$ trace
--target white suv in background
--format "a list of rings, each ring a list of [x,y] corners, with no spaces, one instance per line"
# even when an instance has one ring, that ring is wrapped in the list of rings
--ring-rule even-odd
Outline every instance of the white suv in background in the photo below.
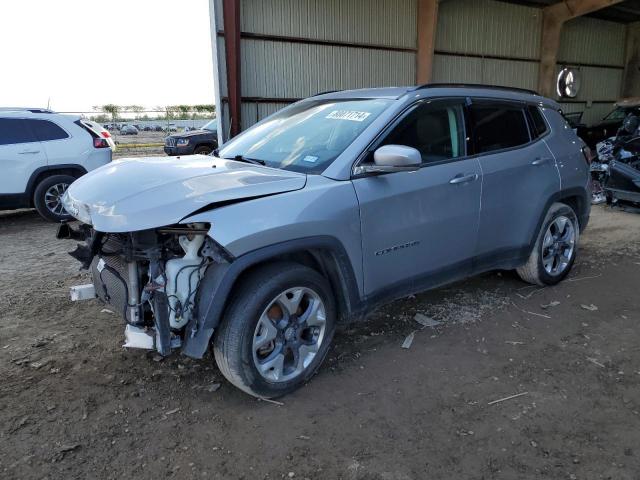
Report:
[[[35,207],[40,215],[51,221],[60,221],[71,218],[65,210],[61,202],[61,197],[72,182],[84,174],[110,162],[115,144],[108,131],[101,126],[78,116],[57,114],[48,110],[39,109],[0,108],[0,210]]]

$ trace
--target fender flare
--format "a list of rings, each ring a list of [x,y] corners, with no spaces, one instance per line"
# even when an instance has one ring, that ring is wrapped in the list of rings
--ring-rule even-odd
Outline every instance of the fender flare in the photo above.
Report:
[[[212,334],[219,324],[233,287],[241,275],[251,267],[282,255],[299,252],[318,251],[326,252],[332,256],[333,263],[338,270],[326,272],[331,280],[332,288],[341,290],[335,292],[337,296],[341,296],[343,300],[341,304],[345,316],[349,317],[360,311],[362,303],[353,267],[343,245],[337,238],[330,236],[312,236],[287,241],[257,249],[235,258],[231,263],[215,264],[208,268],[199,286],[196,299],[197,311],[187,327],[182,353],[193,358],[202,358],[209,344]],[[331,269],[331,261],[328,265],[321,263]]]
[[[25,194],[30,198],[31,198],[37,185],[36,181],[41,174],[46,173],[49,175],[55,175],[57,171],[72,171],[76,172],[81,176],[86,174],[87,170],[82,166],[78,164],[55,164],[46,166],[40,167],[33,171],[27,183]]]
[[[564,198],[577,197],[581,199],[580,211],[575,211],[579,221],[580,231],[583,232],[587,225],[589,219],[591,202],[589,193],[585,187],[574,187],[572,188],[564,189],[557,192],[550,196],[545,205],[537,222],[529,244],[525,253],[524,258],[528,258],[534,247],[541,227],[552,204],[558,202],[562,202]],[[575,206],[569,205],[573,208]]]

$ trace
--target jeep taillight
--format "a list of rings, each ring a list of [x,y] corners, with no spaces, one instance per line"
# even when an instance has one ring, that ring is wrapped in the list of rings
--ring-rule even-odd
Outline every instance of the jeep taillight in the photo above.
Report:
[[[93,140],[93,144],[95,148],[109,148],[109,145],[106,139],[104,138],[94,138]]]

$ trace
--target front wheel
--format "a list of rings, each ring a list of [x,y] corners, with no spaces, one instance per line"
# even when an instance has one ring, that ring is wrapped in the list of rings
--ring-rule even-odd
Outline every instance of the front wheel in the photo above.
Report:
[[[555,285],[567,276],[573,265],[577,253],[579,234],[579,223],[576,215],[572,208],[565,204],[555,202],[550,208],[542,225],[533,249],[526,264],[516,270],[518,275],[526,282],[543,286]]]
[[[310,379],[319,367],[327,353],[334,333],[336,316],[335,305],[331,289],[326,279],[314,270],[296,263],[278,262],[264,267],[252,273],[235,287],[235,296],[228,308],[214,338],[213,348],[216,361],[223,375],[235,386],[256,397],[275,398],[294,391]]]
[[[199,146],[194,150],[194,154],[196,154],[209,155],[213,150],[213,148],[209,146],[203,145],[205,146]]]

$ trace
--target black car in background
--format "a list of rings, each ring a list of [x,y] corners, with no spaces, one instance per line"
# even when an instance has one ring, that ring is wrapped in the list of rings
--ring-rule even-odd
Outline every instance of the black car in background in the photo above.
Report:
[[[577,135],[584,140],[587,145],[594,151],[597,143],[603,140],[616,135],[624,120],[629,113],[633,113],[640,117],[640,97],[636,98],[630,98],[617,102],[614,109],[599,122],[589,127],[582,125],[577,125]]]
[[[218,147],[217,132],[217,122],[214,118],[200,129],[181,133],[176,133],[165,138],[164,152],[170,156],[180,155],[203,154],[208,154]]]

